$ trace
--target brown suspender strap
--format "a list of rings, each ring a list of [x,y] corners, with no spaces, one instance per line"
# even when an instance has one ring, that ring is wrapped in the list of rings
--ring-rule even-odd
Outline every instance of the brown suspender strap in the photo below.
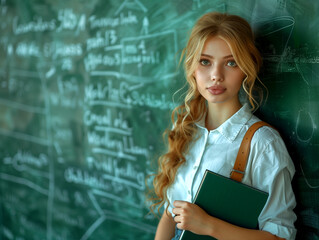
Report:
[[[247,161],[249,154],[250,150],[250,146],[251,140],[255,132],[260,128],[264,126],[267,126],[272,127],[272,126],[263,121],[259,121],[259,122],[254,123],[247,131],[243,139],[238,152],[237,156],[230,178],[236,181],[241,182],[245,172]]]

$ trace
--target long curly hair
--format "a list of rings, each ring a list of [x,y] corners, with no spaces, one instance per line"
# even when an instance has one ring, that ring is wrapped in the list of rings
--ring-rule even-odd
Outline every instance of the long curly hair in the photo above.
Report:
[[[261,65],[262,61],[260,54],[255,46],[253,32],[248,22],[239,16],[222,13],[212,12],[204,15],[197,21],[192,30],[186,47],[184,49],[181,56],[181,62],[183,62],[186,80],[187,80],[188,89],[183,103],[174,109],[171,116],[173,127],[165,131],[163,136],[168,140],[168,151],[158,159],[158,171],[154,178],[153,183],[154,189],[156,196],[152,199],[155,203],[151,207],[152,211],[157,208],[158,212],[167,200],[167,190],[173,184],[178,168],[186,162],[185,155],[191,142],[194,138],[197,129],[194,123],[203,118],[207,110],[206,101],[200,94],[197,88],[196,81],[193,74],[199,63],[204,44],[207,39],[212,36],[218,36],[228,43],[234,58],[240,69],[244,72],[246,76],[243,82],[242,86],[247,96],[253,111],[259,106],[253,95],[255,83]]]

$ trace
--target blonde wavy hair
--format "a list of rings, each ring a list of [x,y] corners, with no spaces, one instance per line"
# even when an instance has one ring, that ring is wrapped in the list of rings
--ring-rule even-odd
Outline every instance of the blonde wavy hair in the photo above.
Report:
[[[168,151],[158,159],[159,168],[158,172],[155,176],[153,182],[154,189],[156,197],[151,198],[154,202],[151,208],[152,211],[157,208],[158,212],[167,200],[167,191],[174,181],[178,168],[186,162],[185,155],[188,149],[190,143],[194,138],[196,131],[195,122],[199,121],[205,114],[207,110],[205,99],[200,94],[197,88],[196,81],[193,74],[199,63],[204,44],[207,39],[212,36],[217,36],[227,42],[230,48],[236,62],[246,76],[243,82],[242,86],[247,96],[253,110],[259,106],[253,95],[255,83],[261,65],[262,61],[260,54],[255,46],[253,32],[248,22],[239,16],[215,12],[211,12],[204,15],[197,21],[192,30],[187,44],[182,53],[181,60],[184,64],[185,75],[188,85],[188,89],[183,103],[174,109],[171,116],[171,120],[173,124],[173,128],[165,131],[163,137],[168,139]]]

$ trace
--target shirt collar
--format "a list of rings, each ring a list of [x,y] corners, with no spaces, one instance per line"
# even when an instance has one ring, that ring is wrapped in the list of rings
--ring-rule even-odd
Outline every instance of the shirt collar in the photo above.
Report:
[[[230,141],[233,142],[236,138],[243,127],[253,115],[250,110],[248,104],[246,103],[233,115],[220,126],[216,129],[210,132],[217,131]],[[195,124],[200,128],[206,130],[205,123],[206,113],[203,118]]]

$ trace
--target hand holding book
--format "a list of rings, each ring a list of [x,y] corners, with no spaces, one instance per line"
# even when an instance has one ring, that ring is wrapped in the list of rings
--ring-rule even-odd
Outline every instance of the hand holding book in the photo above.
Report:
[[[173,214],[181,214],[175,220],[176,222],[181,221],[177,227],[184,230],[181,236],[180,240],[210,240],[215,238],[207,236],[213,229],[210,221],[207,221],[207,217],[202,215],[206,211],[209,215],[226,222],[242,227],[250,229],[257,229],[258,225],[258,217],[264,206],[268,198],[268,194],[259,190],[220,175],[210,171],[206,170],[200,186],[195,197],[194,204],[185,202],[177,201],[177,206],[183,206],[173,210]],[[207,230],[201,232],[197,231],[197,228],[194,228],[194,221],[198,221],[198,225],[209,224],[210,228],[203,228]],[[197,218],[192,222],[190,218]],[[186,231],[190,228],[192,232]],[[204,209],[201,212],[198,208]],[[202,216],[196,216],[196,214],[199,214]],[[197,220],[202,217],[204,219]]]
[[[174,220],[177,224],[178,229],[190,230],[191,229],[193,233],[200,235],[209,235],[210,230],[211,226],[208,220],[210,216],[201,208],[198,205],[184,201],[174,201],[173,205],[174,205],[173,213],[175,214]]]

